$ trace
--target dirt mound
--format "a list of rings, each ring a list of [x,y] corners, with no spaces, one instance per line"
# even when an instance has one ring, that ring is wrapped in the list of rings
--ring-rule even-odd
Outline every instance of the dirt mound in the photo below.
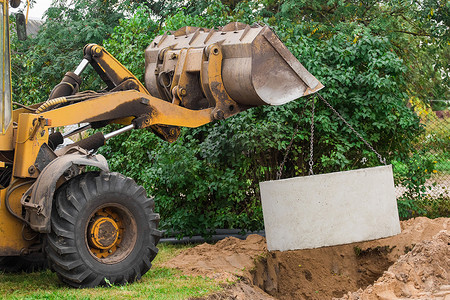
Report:
[[[442,230],[430,241],[425,241],[418,244],[414,247],[412,251],[400,257],[374,284],[367,287],[364,291],[360,290],[354,293],[350,293],[341,299],[349,299],[353,300],[362,299],[400,299],[404,298],[425,299],[445,299],[450,298],[450,232],[446,230]]]
[[[253,279],[254,283],[278,299],[330,299],[334,297],[339,297],[351,290],[356,290],[360,287],[364,287],[376,280],[390,265],[387,255],[390,249],[386,247],[380,248],[369,248],[357,251],[354,244],[348,245],[282,252],[273,252],[264,260],[259,261]]]
[[[363,247],[371,247],[371,248],[387,246],[394,248],[388,256],[389,259],[393,261],[397,260],[400,256],[410,251],[417,244],[423,241],[432,239],[434,235],[435,235],[442,230],[450,230],[450,218],[445,218],[429,219],[425,217],[419,217],[401,222],[401,233],[395,236],[387,238],[362,243]]]
[[[207,299],[264,299],[258,287],[277,299],[329,299],[346,295],[352,299],[378,299],[377,293],[385,288],[395,290],[394,295],[409,297],[407,292],[398,294],[399,286],[391,283],[379,288],[371,287],[376,291],[365,298],[370,293],[362,290],[379,279],[392,273],[401,277],[397,281],[403,280],[404,275],[398,275],[397,268],[382,275],[391,266],[403,255],[409,252],[409,256],[417,258],[417,266],[408,260],[403,264],[412,268],[401,271],[409,278],[426,278],[424,285],[414,281],[405,289],[412,295],[432,295],[446,292],[445,282],[449,283],[448,273],[432,271],[439,267],[449,270],[448,255],[439,250],[427,250],[433,243],[441,245],[439,241],[425,242],[441,231],[450,229],[450,218],[441,218],[432,220],[425,218],[418,218],[401,222],[402,232],[393,237],[366,242],[312,249],[281,252],[277,251],[267,252],[265,238],[253,235],[244,240],[228,238],[213,245],[203,244],[188,250],[166,263],[164,266],[181,269],[185,274],[207,276],[225,283],[241,279],[239,283],[226,289],[222,292],[211,296]],[[428,257],[429,261],[417,257],[419,252]],[[416,270],[417,274],[409,272],[405,270]],[[432,277],[438,277],[441,279],[428,279]],[[418,292],[412,290],[410,286],[414,287]],[[361,289],[356,293],[347,293]],[[420,268],[421,264],[427,265]]]
[[[241,240],[233,237],[229,237],[213,245],[205,243],[183,252],[173,259],[163,265],[170,268],[177,268],[182,270],[185,274],[206,276],[224,282],[231,282],[242,277],[246,277],[250,269],[254,267],[256,258],[265,255],[267,251],[265,238],[258,235],[251,235],[245,240]]]
[[[225,289],[221,292],[216,293],[208,296],[204,298],[192,298],[189,300],[250,300],[248,299],[255,300],[274,300],[276,299],[266,293],[262,290],[254,285],[246,279],[245,279],[233,284],[225,286]]]
[[[450,219],[442,218],[432,220],[423,217],[401,222],[402,232],[396,236],[372,241],[312,249],[289,251],[284,252],[274,251],[268,254],[265,259],[259,261],[253,279],[254,283],[273,296],[279,299],[330,299],[334,297],[341,297],[349,291],[355,291],[360,288],[364,288],[376,280],[402,255],[408,252],[418,243],[424,240],[430,240],[438,231],[449,229]]]

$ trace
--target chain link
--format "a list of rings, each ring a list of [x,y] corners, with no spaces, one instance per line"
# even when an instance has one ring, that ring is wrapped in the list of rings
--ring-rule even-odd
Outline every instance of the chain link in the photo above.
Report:
[[[281,178],[282,174],[284,165],[285,165],[287,158],[293,143],[295,137],[298,132],[300,124],[306,108],[306,106],[304,106],[304,107],[300,114],[299,115],[299,120],[297,124],[288,146],[286,149],[286,151],[283,160],[278,169],[276,176],[276,180],[282,179]]]
[[[318,97],[338,116],[340,120],[344,122],[352,131],[358,138],[362,140],[369,149],[376,154],[381,164],[387,165],[386,159],[381,156],[372,146],[369,142],[362,137],[344,118],[333,106],[322,97],[320,93],[317,93]],[[313,156],[314,152],[314,145],[315,123],[315,104],[314,97],[311,97],[311,122],[310,147],[309,164],[309,175],[314,175],[313,168],[314,164],[314,160]],[[286,150],[283,160],[278,169],[276,177],[277,180],[281,179],[283,169],[292,146],[295,137],[298,132],[301,121],[306,108],[305,104],[304,108],[299,116],[299,120],[297,124],[289,144]]]
[[[310,144],[310,148],[309,167],[309,175],[314,175],[313,171],[314,159],[313,161],[314,148],[314,144],[313,146],[314,140],[314,129],[315,131],[314,125],[315,105],[315,101],[314,97],[311,97],[311,107],[312,105],[311,114],[311,127]]]
[[[387,165],[386,160],[386,159],[381,156],[372,146],[368,141],[367,141],[353,128],[343,117],[335,108],[322,97],[320,93],[317,93],[318,97],[338,116],[353,132],[358,137],[366,144],[368,148],[376,154],[381,164]]]

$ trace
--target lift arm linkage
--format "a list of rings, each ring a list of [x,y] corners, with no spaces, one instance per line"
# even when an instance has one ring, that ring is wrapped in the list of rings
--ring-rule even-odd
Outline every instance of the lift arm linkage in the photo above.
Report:
[[[22,113],[19,118],[19,123],[26,124],[30,126],[19,126],[17,134],[16,149],[16,157],[22,157],[21,161],[17,159],[14,166],[14,177],[37,177],[34,167],[36,158],[41,147],[44,143],[48,143],[48,128],[61,127],[73,124],[84,123],[112,122],[119,120],[123,123],[128,119],[128,125],[132,122],[137,129],[150,127],[159,124],[168,125],[170,136],[177,136],[176,126],[191,127],[197,127],[212,121],[212,109],[194,110],[187,109],[182,107],[134,90],[112,93],[95,98],[54,109],[40,114]],[[30,132],[29,128],[37,128]]]

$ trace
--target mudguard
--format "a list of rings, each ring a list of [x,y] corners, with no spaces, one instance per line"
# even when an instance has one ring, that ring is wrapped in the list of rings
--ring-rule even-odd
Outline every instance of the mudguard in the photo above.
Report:
[[[43,170],[35,182],[23,196],[21,200],[22,205],[26,208],[27,214],[27,218],[30,223],[30,227],[37,232],[46,233],[50,233],[50,220],[53,198],[55,191],[57,182],[61,176],[73,166],[92,166],[97,167],[102,170],[108,172],[109,170],[108,164],[105,158],[101,154],[94,155],[72,154],[68,154],[59,157],[50,162]]]

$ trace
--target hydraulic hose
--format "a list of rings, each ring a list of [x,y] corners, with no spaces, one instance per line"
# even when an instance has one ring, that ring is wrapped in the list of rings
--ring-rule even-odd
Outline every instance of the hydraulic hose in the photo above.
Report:
[[[265,230],[250,232],[245,233],[247,234],[241,234],[242,230],[236,229],[217,229],[210,239],[206,239],[200,235],[195,235],[191,237],[186,236],[180,239],[173,237],[165,237],[160,239],[159,243],[178,244],[186,244],[203,243],[208,241],[212,242],[216,242],[224,239],[228,237],[234,237],[240,239],[245,239],[251,234],[256,234],[265,237]]]
[[[55,106],[59,104],[61,104],[71,102],[78,102],[88,100],[94,98],[99,97],[101,94],[93,92],[88,92],[90,93],[81,93],[74,95],[64,96],[56,98],[50,99],[45,102],[39,107],[35,110],[36,115],[37,114],[42,113],[49,110]]]
[[[35,113],[38,114],[42,113],[55,106],[59,104],[65,103],[68,102],[66,97],[61,97],[57,98],[48,100],[45,102],[39,107],[37,109]]]

